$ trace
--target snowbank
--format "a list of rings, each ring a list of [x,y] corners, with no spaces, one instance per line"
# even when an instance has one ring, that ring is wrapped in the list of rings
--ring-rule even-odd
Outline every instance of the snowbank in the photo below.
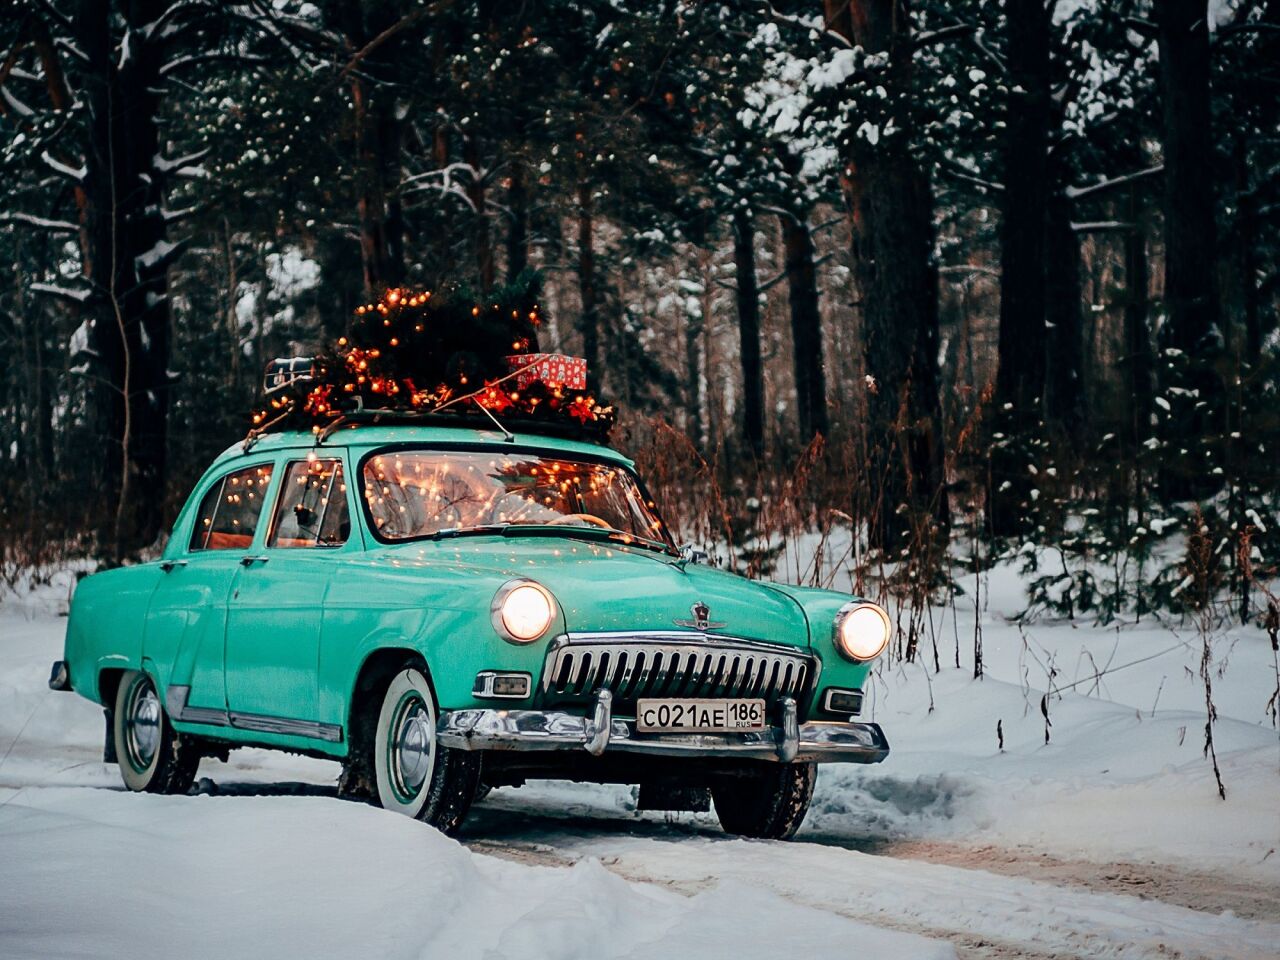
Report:
[[[727,883],[690,899],[655,887],[628,883],[589,859],[569,869],[527,866],[479,856],[421,824],[362,805],[311,797],[151,797],[107,789],[31,789],[0,807],[0,953],[7,957],[63,956],[146,957],[284,957],[613,958],[671,956],[775,958],[781,938],[800,956],[841,957],[853,948],[879,958],[952,958],[951,947],[807,909],[760,890]]]

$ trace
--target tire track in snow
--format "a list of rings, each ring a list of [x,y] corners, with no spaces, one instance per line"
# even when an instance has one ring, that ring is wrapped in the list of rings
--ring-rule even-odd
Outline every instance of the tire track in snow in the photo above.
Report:
[[[1151,899],[962,866],[875,855],[811,843],[769,843],[722,839],[696,834],[650,838],[612,831],[606,837],[563,828],[563,822],[542,830],[526,822],[526,830],[500,831],[501,839],[476,836],[467,841],[479,851],[529,862],[563,865],[590,856],[627,879],[664,885],[690,895],[728,878],[760,887],[800,903],[873,924],[949,940],[965,958],[1083,958],[1215,960],[1276,960],[1280,924],[1202,911]]]

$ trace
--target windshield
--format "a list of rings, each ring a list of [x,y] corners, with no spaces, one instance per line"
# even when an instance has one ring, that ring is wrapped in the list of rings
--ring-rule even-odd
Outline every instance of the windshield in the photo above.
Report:
[[[511,452],[403,450],[372,455],[363,465],[363,492],[376,533],[383,540],[396,541],[427,537],[446,532],[525,526],[591,528],[670,546],[671,542],[650,501],[645,498],[634,475],[620,466]]]

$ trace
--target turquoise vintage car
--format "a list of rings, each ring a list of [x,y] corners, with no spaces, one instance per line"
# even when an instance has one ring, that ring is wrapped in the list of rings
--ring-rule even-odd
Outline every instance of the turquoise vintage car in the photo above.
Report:
[[[875,604],[831,591],[757,582],[713,568],[675,545],[628,458],[597,443],[451,426],[362,424],[327,433],[283,432],[225,451],[196,485],[159,560],[91,575],[79,584],[70,611],[63,660],[54,664],[51,687],[73,690],[105,707],[108,753],[133,791],[188,792],[201,758],[251,744],[341,760],[340,790],[454,832],[479,791],[541,778],[640,784],[639,804],[650,809],[708,809],[711,799],[726,831],[776,839],[793,835],[809,808],[817,762],[881,762],[889,749],[879,725],[861,721],[864,681],[890,633],[889,617]]]

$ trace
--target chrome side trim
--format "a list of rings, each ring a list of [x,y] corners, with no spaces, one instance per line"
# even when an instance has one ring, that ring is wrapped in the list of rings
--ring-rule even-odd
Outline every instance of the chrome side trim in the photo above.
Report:
[[[343,731],[340,725],[240,712],[230,712],[217,708],[191,707],[186,704],[191,691],[188,685],[170,685],[166,690],[165,705],[168,713],[173,721],[205,726],[230,727],[258,732],[305,737],[338,743],[343,741]]]
[[[338,725],[247,713],[232,712],[229,714],[231,727],[265,733],[300,736],[332,742],[342,742],[342,728]]]
[[[230,725],[226,711],[216,708],[188,707],[187,703],[191,688],[187,685],[170,685],[166,691],[165,702],[166,710],[172,720],[186,723],[225,727]]]
[[[442,746],[463,750],[530,751],[587,750],[597,756],[615,751],[674,757],[714,757],[770,760],[780,762],[833,762],[878,763],[886,758],[890,749],[881,728],[875,723],[819,722],[798,723],[794,713],[783,705],[782,725],[738,733],[650,734],[637,733],[635,721],[611,717],[611,697],[597,696],[590,717],[562,711],[468,709],[443,712],[437,726],[437,740]]]

